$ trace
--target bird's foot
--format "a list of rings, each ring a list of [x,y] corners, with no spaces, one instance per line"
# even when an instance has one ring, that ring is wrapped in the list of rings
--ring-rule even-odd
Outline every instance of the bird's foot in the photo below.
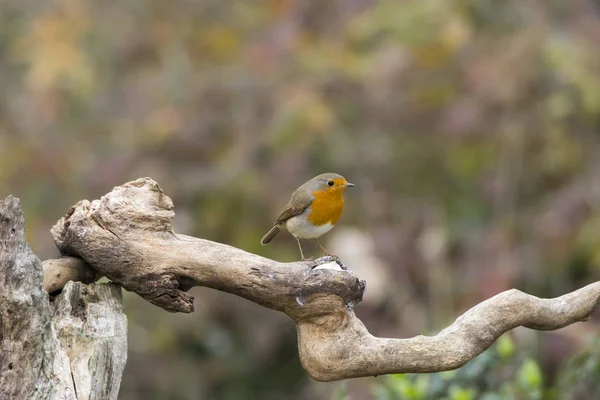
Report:
[[[331,257],[332,258],[337,262],[341,262],[339,257],[338,256],[328,252],[326,254],[327,257]]]
[[[340,267],[343,270],[348,270],[348,269],[342,262],[340,258],[336,255],[329,253],[328,252],[327,256],[332,258]]]
[[[304,262],[305,261],[313,261],[316,259],[313,257],[304,257],[300,260]]]
[[[325,256],[314,260],[314,264],[311,268],[313,269],[319,266],[334,262],[343,270],[348,270],[348,268],[343,264],[338,256],[332,254],[328,254]]]

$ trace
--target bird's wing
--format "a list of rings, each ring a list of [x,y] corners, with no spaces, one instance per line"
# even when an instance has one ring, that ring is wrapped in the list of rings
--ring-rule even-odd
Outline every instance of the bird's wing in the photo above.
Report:
[[[275,224],[279,225],[283,223],[293,217],[303,213],[308,207],[312,204],[314,197],[310,192],[307,194],[299,190],[297,190],[292,196],[291,200],[281,213],[277,219]]]
[[[285,222],[291,218],[300,214],[303,213],[308,206],[301,208],[296,208],[294,207],[290,204],[288,204],[281,213],[274,224],[278,224],[277,225],[281,224]]]

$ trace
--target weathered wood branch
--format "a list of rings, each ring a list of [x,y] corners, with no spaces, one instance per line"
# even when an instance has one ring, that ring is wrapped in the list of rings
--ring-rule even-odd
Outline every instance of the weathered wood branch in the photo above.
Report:
[[[113,283],[88,286],[80,282],[64,284],[62,292],[51,304],[48,294],[42,288],[42,263],[33,253],[25,240],[23,216],[18,199],[10,197],[0,203],[0,399],[117,399],[122,373],[125,365],[127,344],[126,329],[126,318],[122,309],[121,287]],[[73,264],[60,262],[68,271]],[[76,262],[77,266],[85,268],[83,264]]]
[[[71,281],[81,282],[87,284],[94,282],[103,276],[100,273],[87,264],[83,259],[74,257],[60,257],[62,258],[46,260],[42,262],[43,272],[43,288],[50,294],[61,290],[64,286],[66,282]]]
[[[193,312],[193,299],[186,291],[193,286],[205,286],[231,293],[272,309],[284,312],[296,322],[300,357],[304,367],[314,379],[326,381],[381,374],[413,372],[433,372],[458,368],[488,348],[503,333],[520,325],[536,329],[555,329],[587,319],[598,303],[600,296],[600,281],[556,299],[540,299],[515,290],[504,292],[474,307],[436,336],[419,336],[408,339],[386,339],[372,336],[353,312],[353,307],[361,301],[366,285],[351,272],[338,269],[313,269],[316,263],[302,262],[284,264],[252,254],[230,246],[174,233],[172,225],[174,216],[173,203],[153,180],[145,177],[118,187],[99,200],[79,202],[51,229],[55,242],[63,254],[81,258],[99,272],[154,304],[172,312]],[[324,259],[328,266],[336,264]]]

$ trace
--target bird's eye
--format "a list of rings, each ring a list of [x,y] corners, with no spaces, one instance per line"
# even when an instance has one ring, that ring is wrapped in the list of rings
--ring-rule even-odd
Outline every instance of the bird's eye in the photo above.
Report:
[[[332,187],[334,184],[335,183],[331,180],[330,180],[327,182],[328,186]]]

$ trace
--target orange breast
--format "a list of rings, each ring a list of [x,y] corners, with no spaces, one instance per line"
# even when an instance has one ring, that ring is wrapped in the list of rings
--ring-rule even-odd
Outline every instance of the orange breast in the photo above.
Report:
[[[312,195],[316,196],[311,205],[311,211],[308,217],[309,222],[317,226],[323,225],[329,222],[333,225],[337,223],[343,210],[344,204],[343,195],[342,197],[343,190],[326,190],[322,191],[314,191]]]

